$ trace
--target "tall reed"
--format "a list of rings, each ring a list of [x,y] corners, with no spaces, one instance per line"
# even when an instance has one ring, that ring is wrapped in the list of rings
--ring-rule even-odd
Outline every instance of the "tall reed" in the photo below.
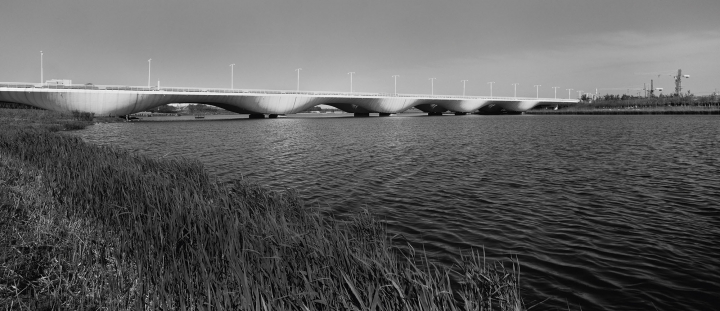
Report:
[[[198,161],[183,159],[155,159],[115,148],[87,144],[78,138],[42,131],[8,130],[0,132],[0,155],[13,158],[34,168],[41,177],[38,181],[56,204],[54,208],[62,217],[85,220],[97,227],[94,239],[96,256],[90,264],[112,267],[114,272],[105,276],[103,287],[83,289],[46,296],[60,305],[65,301],[74,301],[74,306],[89,305],[114,309],[239,310],[522,310],[523,306],[519,293],[518,270],[506,268],[499,264],[486,265],[481,255],[474,252],[460,258],[453,269],[433,265],[423,256],[412,251],[402,251],[388,237],[385,227],[367,212],[361,212],[346,221],[337,221],[302,203],[293,191],[278,193],[244,181],[222,184],[214,180]],[[102,300],[98,292],[115,299]],[[81,252],[82,246],[75,245],[72,252]]]

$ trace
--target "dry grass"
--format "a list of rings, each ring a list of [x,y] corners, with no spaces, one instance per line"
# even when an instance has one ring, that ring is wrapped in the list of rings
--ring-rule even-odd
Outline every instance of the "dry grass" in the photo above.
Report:
[[[63,130],[74,130],[83,129],[92,124],[94,120],[94,115],[90,113],[74,111],[69,113],[65,113],[47,110],[27,109],[0,109],[0,123],[5,130],[16,129],[34,129],[42,131],[46,131],[55,132]]]
[[[2,198],[3,228],[0,245],[3,256],[0,266],[0,309],[73,309],[288,310],[523,310],[518,284],[519,271],[496,264],[486,265],[481,255],[474,253],[461,257],[452,269],[435,266],[413,251],[402,251],[388,237],[385,227],[365,211],[343,222],[322,215],[317,209],[303,205],[294,192],[277,193],[242,181],[229,184],[218,184],[196,160],[158,160],[116,149],[86,144],[77,138],[35,130],[2,130],[0,136],[0,188],[5,194]]]

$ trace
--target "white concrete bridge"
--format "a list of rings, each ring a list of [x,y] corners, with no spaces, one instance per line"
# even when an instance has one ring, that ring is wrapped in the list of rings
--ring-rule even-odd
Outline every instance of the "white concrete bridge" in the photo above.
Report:
[[[174,103],[195,103],[211,105],[241,114],[248,114],[252,117],[275,116],[300,112],[321,104],[335,107],[346,112],[353,113],[357,116],[366,116],[372,113],[379,113],[381,117],[401,112],[414,107],[431,115],[449,111],[461,114],[482,110],[489,112],[497,111],[522,112],[541,104],[577,103],[576,99],[463,96],[400,94],[323,92],[257,90],[156,87],[106,86],[90,85],[54,85],[23,83],[0,83],[0,101],[20,103],[54,111],[80,111],[94,113],[99,116],[122,116],[151,109],[158,106]]]

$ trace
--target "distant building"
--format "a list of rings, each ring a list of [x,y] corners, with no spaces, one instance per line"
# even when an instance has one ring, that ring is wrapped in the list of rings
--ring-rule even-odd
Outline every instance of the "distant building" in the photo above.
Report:
[[[51,85],[68,85],[68,86],[72,84],[72,80],[66,79],[52,79],[46,81],[46,84]]]

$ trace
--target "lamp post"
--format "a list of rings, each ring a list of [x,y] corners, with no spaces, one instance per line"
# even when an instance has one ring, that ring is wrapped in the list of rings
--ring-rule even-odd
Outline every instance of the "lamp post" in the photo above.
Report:
[[[469,80],[461,80],[461,81],[463,84],[463,96],[465,96],[466,84],[466,82]]]
[[[43,51],[40,51],[41,57],[41,83],[44,83],[43,72]]]
[[[151,79],[150,81],[151,73],[151,59],[149,59],[148,62],[148,88],[150,87]]]
[[[437,78],[429,78],[429,79],[431,82],[431,95],[434,95],[434,80]]]
[[[554,98],[557,99],[557,89],[560,87],[552,87],[554,90]]]
[[[534,85],[536,88],[536,99],[539,99],[539,87],[542,85]]]
[[[397,95],[397,77],[399,77],[399,75],[395,75],[391,76],[394,77],[395,86],[395,90],[394,93],[396,97]]]
[[[235,90],[234,89],[234,68],[235,64],[231,64],[229,65],[231,68],[231,89]]]
[[[297,72],[297,91],[299,92],[300,75],[300,70],[301,72],[302,68],[298,68],[294,70],[298,71]]]
[[[568,99],[571,99],[571,95],[570,95],[572,90],[574,89],[567,89],[568,91]]]
[[[517,98],[516,93],[516,88],[519,83],[513,83],[514,87],[514,97]]]
[[[490,96],[492,99],[493,95],[493,84],[496,82],[488,82],[489,85],[490,83]]]
[[[355,74],[355,72],[348,72],[348,73],[350,76],[350,93],[353,93],[353,74]]]

